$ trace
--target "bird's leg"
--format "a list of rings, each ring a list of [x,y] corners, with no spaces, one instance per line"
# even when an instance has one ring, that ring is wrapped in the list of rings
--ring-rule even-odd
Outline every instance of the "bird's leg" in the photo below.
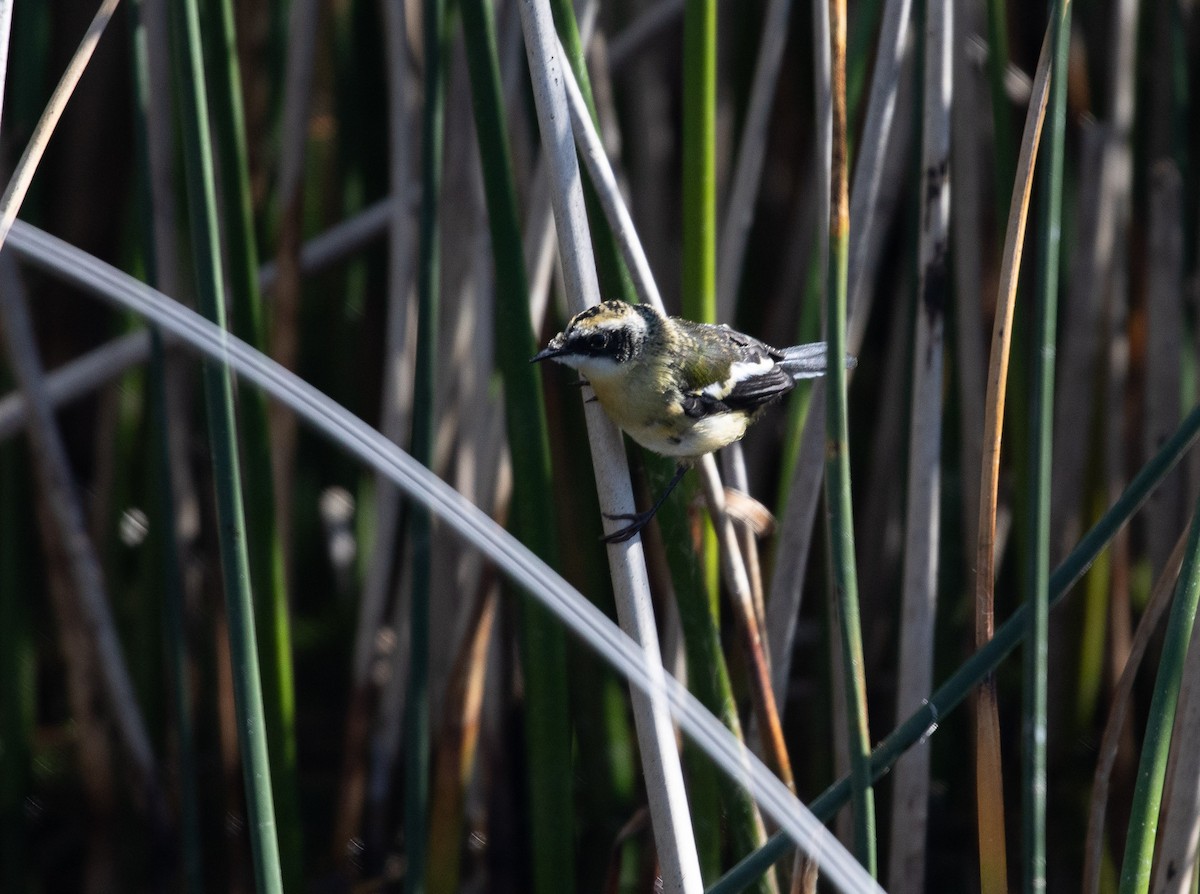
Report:
[[[625,542],[637,534],[647,525],[679,483],[690,466],[681,463],[677,467],[671,480],[664,491],[649,510],[640,513],[612,514],[605,513],[605,517],[611,520],[627,520],[629,524],[601,538],[603,543],[614,543]]]

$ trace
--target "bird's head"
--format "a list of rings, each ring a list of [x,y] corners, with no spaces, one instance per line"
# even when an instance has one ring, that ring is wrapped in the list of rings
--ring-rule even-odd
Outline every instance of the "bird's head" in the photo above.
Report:
[[[576,369],[590,381],[618,378],[628,373],[643,356],[647,346],[661,341],[664,318],[653,308],[647,305],[635,305],[620,301],[606,301],[581,312],[571,319],[564,331],[555,336],[544,349],[532,358],[531,363],[551,359]]]

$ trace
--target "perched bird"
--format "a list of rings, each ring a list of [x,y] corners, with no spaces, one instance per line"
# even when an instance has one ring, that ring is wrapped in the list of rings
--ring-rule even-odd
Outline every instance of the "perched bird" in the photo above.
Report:
[[[667,489],[648,512],[610,516],[631,523],[604,538],[605,542],[621,542],[637,534],[649,521],[696,459],[739,440],[766,407],[792,389],[798,379],[816,377],[825,373],[826,349],[824,342],[777,349],[724,325],[701,324],[676,317],[667,317],[649,305],[608,300],[578,313],[530,362],[552,359],[580,372],[611,419],[640,445],[680,462]]]

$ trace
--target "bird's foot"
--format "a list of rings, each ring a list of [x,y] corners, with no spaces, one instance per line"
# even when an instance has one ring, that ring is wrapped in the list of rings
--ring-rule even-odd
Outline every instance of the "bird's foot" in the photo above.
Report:
[[[641,532],[654,516],[656,509],[652,509],[641,513],[611,514],[605,513],[603,517],[615,521],[629,521],[629,524],[600,538],[602,543],[619,543],[627,541]]]

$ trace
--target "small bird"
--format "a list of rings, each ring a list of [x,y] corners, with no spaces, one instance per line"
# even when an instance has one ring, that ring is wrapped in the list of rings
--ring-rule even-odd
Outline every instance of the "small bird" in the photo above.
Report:
[[[826,343],[816,343],[777,349],[724,325],[701,324],[676,317],[667,317],[649,305],[608,300],[578,313],[530,362],[552,359],[579,371],[611,419],[634,440],[651,451],[678,459],[678,469],[664,492],[647,512],[606,516],[631,523],[603,538],[604,542],[622,542],[636,535],[651,519],[697,458],[736,442],[769,405],[790,391],[799,379],[817,377],[826,372]]]

